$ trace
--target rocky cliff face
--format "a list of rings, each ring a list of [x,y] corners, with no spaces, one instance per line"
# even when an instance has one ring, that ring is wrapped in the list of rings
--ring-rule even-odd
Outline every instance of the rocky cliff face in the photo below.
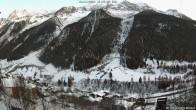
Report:
[[[10,22],[6,24],[0,28],[0,46],[3,46],[10,41],[15,37],[17,37],[20,31],[26,26],[27,22],[25,21],[20,21],[18,22]]]
[[[69,6],[71,7],[64,7],[60,9],[55,12],[55,16],[61,16],[66,15],[72,13],[74,13],[78,10],[73,6]]]
[[[49,45],[44,51],[40,58],[43,61],[47,63],[52,63],[56,66],[64,67],[65,68],[69,68],[73,63],[75,68],[75,69],[82,70],[92,67],[99,63],[102,58],[107,54],[111,52],[111,48],[114,47],[112,43],[115,37],[117,37],[119,30],[121,19],[110,16],[107,12],[102,9],[98,9],[100,10],[95,10],[85,17],[77,22],[69,25],[64,28],[61,33],[60,36],[53,40]]]
[[[106,9],[111,10],[115,10],[130,11],[142,11],[152,9],[151,7],[144,3],[138,4],[131,3],[127,1],[122,1],[124,2],[120,2],[120,3],[116,5],[117,4],[108,4],[104,7],[102,8]]]
[[[15,10],[9,15],[8,20],[12,21],[17,20],[20,18],[27,16],[28,14],[27,10],[23,9],[19,9],[21,10]]]
[[[7,23],[8,23],[8,20],[5,18],[0,18],[0,28]]]

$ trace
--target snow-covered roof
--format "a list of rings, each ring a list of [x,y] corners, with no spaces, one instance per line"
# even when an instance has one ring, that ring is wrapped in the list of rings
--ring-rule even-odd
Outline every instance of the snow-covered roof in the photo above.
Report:
[[[92,93],[99,96],[103,96],[107,93],[109,93],[109,91],[107,90],[102,90],[100,91],[94,92]]]
[[[29,83],[25,86],[29,89],[31,89],[36,87],[36,85],[31,83]]]
[[[104,96],[106,94],[102,92],[93,92],[93,94],[100,96]]]

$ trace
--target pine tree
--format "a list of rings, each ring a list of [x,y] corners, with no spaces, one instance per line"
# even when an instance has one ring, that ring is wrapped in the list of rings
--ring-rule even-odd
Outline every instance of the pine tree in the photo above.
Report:
[[[131,86],[131,82],[128,82],[128,87],[130,90]]]
[[[110,71],[109,76],[109,78],[112,79],[112,73]]]
[[[70,76],[69,78],[68,76],[68,87],[70,87],[74,84],[73,83],[74,78]]]
[[[194,68],[194,75],[196,75],[196,68]]]
[[[143,82],[146,82],[146,76],[143,76]]]
[[[155,77],[155,85],[156,87],[156,83],[157,79],[155,75]]]
[[[64,79],[63,85],[66,86],[67,84]]]
[[[62,83],[60,79],[59,79],[57,83],[59,87]]]
[[[196,93],[196,80],[193,87],[193,89]]]
[[[148,82],[150,82],[150,76],[148,76]]]
[[[133,77],[131,77],[131,81],[133,84]]]
[[[178,73],[180,70],[180,68],[178,64],[177,64],[175,69],[176,69],[175,73]]]
[[[142,82],[142,78],[140,76],[139,81],[140,85]]]

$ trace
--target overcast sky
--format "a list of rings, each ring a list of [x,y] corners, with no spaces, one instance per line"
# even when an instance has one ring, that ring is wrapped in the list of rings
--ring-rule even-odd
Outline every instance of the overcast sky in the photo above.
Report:
[[[0,17],[8,17],[9,14],[16,9],[23,9],[40,10],[55,10],[59,9],[64,6],[81,6],[86,4],[84,3],[79,3],[80,0],[0,0],[0,13],[1,11]],[[153,7],[160,10],[165,11],[168,9],[175,9],[190,17],[195,20],[196,20],[196,0],[126,0],[133,3],[146,3],[152,7]],[[118,2],[122,1],[124,0],[115,0]],[[90,0],[81,0],[83,1],[88,1]],[[101,1],[103,0],[99,0]]]

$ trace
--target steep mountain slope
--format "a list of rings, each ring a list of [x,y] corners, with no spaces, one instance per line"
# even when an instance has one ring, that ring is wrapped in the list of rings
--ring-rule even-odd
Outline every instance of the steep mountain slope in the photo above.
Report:
[[[19,34],[19,33],[27,24],[27,22],[25,21],[21,21],[17,22],[9,22],[2,27],[0,29],[0,42],[1,44],[0,45],[3,46],[4,45]]]
[[[64,28],[61,33],[60,36],[53,40],[49,45],[44,51],[40,58],[43,61],[47,63],[52,63],[56,66],[64,67],[69,68],[72,63],[74,64],[75,69],[81,70],[86,69],[95,65],[99,63],[102,58],[103,57],[107,54],[111,52],[111,48],[115,45],[112,44],[115,37],[117,37],[119,31],[121,19],[119,18],[115,18],[111,16],[105,11],[102,9],[98,9],[100,10],[95,10],[93,11],[88,15],[77,22],[69,25]]]
[[[134,20],[133,26],[126,41],[125,47],[126,51],[127,59],[127,66],[130,68],[136,68],[140,66],[144,66],[144,59],[149,58],[155,58],[159,60],[176,60],[183,61],[181,60],[191,61],[195,61],[196,59],[196,49],[195,51],[196,46],[195,41],[196,43],[196,32],[195,21],[188,20],[176,18],[176,17],[166,15],[154,12],[155,11],[145,11],[135,15]]]
[[[8,20],[5,18],[0,18],[0,28],[4,25],[8,23]]]
[[[45,46],[54,38],[56,33],[55,32],[60,30],[60,27],[61,25],[58,19],[59,18],[52,18],[44,22],[39,25],[26,30],[23,32],[17,35],[13,36],[13,37],[9,42],[5,43],[1,43],[0,49],[1,53],[0,54],[0,58],[3,59],[7,58],[9,60],[15,60],[23,57],[28,54],[29,54],[29,52],[38,50],[39,49],[44,47],[42,46]],[[20,28],[25,25],[25,23],[21,21],[19,23],[15,23],[14,28],[11,30],[10,35],[10,36],[15,33],[16,33],[23,28]]]
[[[27,12],[27,10],[23,10],[25,9],[21,10],[15,10],[10,14],[8,18],[1,18],[0,23],[1,21],[0,34],[0,44],[1,48],[6,44],[10,42],[13,38],[17,39],[19,35],[20,34],[24,32],[26,30],[36,26],[47,20],[51,17],[51,14],[47,14],[49,13],[42,11],[44,12]]]

